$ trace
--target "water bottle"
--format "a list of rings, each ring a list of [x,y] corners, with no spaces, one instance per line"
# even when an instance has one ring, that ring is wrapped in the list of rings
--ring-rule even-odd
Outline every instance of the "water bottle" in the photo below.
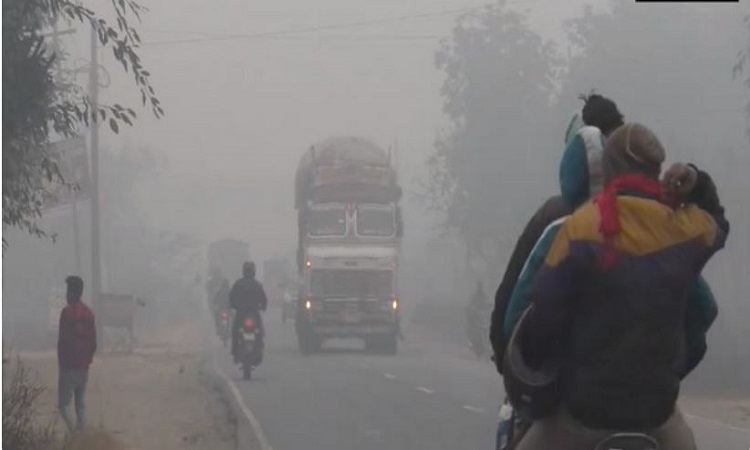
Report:
[[[506,399],[499,409],[498,416],[498,425],[496,435],[496,450],[506,450],[512,437],[512,433],[514,424],[513,417],[513,409]]]

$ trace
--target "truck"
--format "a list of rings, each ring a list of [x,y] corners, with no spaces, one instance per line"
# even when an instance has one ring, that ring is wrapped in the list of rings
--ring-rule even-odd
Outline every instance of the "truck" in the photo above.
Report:
[[[297,258],[298,280],[296,331],[299,349],[304,355],[319,351],[327,338],[358,338],[364,341],[366,350],[392,354],[396,354],[400,327],[400,302],[397,278],[399,258],[403,228],[399,203],[402,193],[390,155],[370,140],[358,137],[332,137],[311,146],[303,155],[298,166],[295,183],[295,206],[298,213],[298,243]]]

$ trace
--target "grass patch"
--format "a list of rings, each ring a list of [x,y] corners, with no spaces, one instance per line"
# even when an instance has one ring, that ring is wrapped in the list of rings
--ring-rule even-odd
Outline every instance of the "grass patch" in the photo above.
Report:
[[[2,424],[3,448],[15,450],[126,450],[125,446],[107,431],[99,428],[85,430],[67,435],[62,435],[56,431],[55,422],[45,423],[39,423],[40,412],[39,407],[40,397],[46,389],[23,363],[18,358],[13,365],[10,381],[3,387]],[[5,360],[4,365],[9,363]]]

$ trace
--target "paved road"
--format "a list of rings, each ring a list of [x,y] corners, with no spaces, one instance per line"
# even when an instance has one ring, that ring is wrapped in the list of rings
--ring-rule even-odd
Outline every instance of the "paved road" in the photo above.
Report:
[[[502,389],[491,363],[476,360],[468,350],[440,342],[423,332],[411,332],[396,357],[368,355],[363,352],[358,344],[345,341],[331,343],[323,354],[306,357],[300,356],[296,349],[293,325],[282,325],[273,313],[268,320],[269,337],[266,360],[249,382],[241,381],[239,370],[233,366],[224,352],[218,355],[223,369],[233,381],[262,428],[263,433],[274,450],[347,450],[489,449],[493,448],[497,405],[502,396]],[[721,450],[750,450],[750,430],[734,429],[700,418],[690,419],[702,449]]]

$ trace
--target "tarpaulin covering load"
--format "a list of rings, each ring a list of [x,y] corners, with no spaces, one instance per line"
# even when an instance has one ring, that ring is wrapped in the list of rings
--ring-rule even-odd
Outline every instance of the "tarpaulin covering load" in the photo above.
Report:
[[[388,202],[397,201],[401,194],[397,184],[395,169],[391,168],[390,155],[371,141],[357,137],[336,137],[324,140],[312,146],[303,156],[298,167],[296,177],[295,203],[297,208],[304,206],[308,201],[325,202]]]

